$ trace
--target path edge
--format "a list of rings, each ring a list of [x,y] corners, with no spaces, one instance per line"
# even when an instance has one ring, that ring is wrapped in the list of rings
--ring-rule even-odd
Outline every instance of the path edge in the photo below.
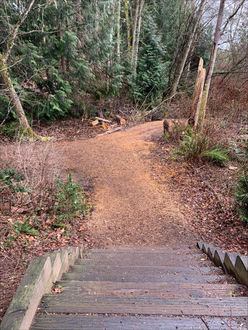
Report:
[[[56,281],[60,280],[63,274],[68,271],[70,266],[72,266],[77,258],[82,258],[83,246],[73,247],[59,250],[41,257],[38,257],[32,260],[10,304],[4,316],[0,326],[0,330],[29,330],[43,295],[50,292],[53,285]]]
[[[208,244],[204,242],[198,242],[197,247],[206,254],[215,265],[222,268],[224,272],[231,275],[236,278],[239,283],[244,285],[248,287],[248,256],[241,255],[237,253],[223,250],[211,244]]]

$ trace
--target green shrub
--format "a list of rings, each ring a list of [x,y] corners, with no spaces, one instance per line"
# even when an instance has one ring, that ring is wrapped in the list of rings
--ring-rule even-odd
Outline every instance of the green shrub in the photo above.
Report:
[[[15,222],[14,226],[14,230],[17,236],[18,237],[19,237],[21,233],[25,233],[34,236],[39,234],[38,230],[37,230],[31,226],[28,220],[23,223],[18,222],[20,221]]]
[[[0,192],[8,190],[10,190],[13,192],[28,192],[27,189],[24,188],[24,186],[17,184],[20,182],[24,180],[24,176],[21,173],[17,172],[16,174],[16,170],[13,168],[8,168],[6,164],[6,168],[2,170],[0,170]]]
[[[56,220],[52,226],[59,227],[63,226],[62,222],[66,221],[79,214],[87,215],[88,211],[88,203],[84,192],[81,186],[77,183],[73,182],[71,174],[68,174],[67,180],[64,182],[60,179],[58,179],[58,190],[56,196],[57,202],[54,208],[54,212],[56,216]]]
[[[247,166],[244,170],[244,174],[239,177],[236,189],[236,191],[235,195],[236,199],[237,207],[242,218],[248,222],[248,168]]]
[[[204,132],[194,133],[190,127],[186,129],[184,137],[180,142],[180,148],[174,152],[178,154],[184,155],[186,159],[196,161],[205,160],[210,161],[219,165],[223,167],[229,159],[227,154],[227,150],[223,149],[220,145],[213,145],[208,135]]]
[[[18,122],[17,121],[14,121],[6,123],[4,125],[0,126],[0,133],[11,138],[13,138],[17,137],[20,130],[20,126]]]
[[[229,159],[227,155],[227,150],[223,149],[222,149],[220,145],[216,145],[215,147],[209,150],[207,150],[202,153],[202,157],[215,163],[221,166],[224,166]]]

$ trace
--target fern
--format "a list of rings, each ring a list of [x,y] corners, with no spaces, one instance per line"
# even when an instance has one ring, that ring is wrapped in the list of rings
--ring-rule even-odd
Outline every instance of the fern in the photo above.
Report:
[[[216,146],[210,150],[208,150],[204,151],[201,155],[202,157],[207,159],[208,160],[212,161],[217,164],[221,166],[224,166],[229,159],[227,154],[227,150],[223,149],[220,148],[222,147],[218,145]]]

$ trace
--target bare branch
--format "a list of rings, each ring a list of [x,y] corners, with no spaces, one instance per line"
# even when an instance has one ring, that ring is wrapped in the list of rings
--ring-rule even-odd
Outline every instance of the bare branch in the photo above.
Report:
[[[34,4],[35,0],[31,0],[31,1],[27,8],[18,21],[14,27],[11,33],[10,34],[9,40],[7,45],[7,49],[3,57],[5,62],[8,58],[14,45],[15,40],[17,36],[19,29],[21,25],[24,21],[32,8],[33,4]]]
[[[222,31],[222,33],[224,32],[226,28],[229,23],[238,12],[243,5],[246,0],[242,0],[235,10],[234,11],[228,18],[226,21],[226,22]]]

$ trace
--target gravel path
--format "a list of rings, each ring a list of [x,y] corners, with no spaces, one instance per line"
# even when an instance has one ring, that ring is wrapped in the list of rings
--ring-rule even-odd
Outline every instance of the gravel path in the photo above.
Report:
[[[63,153],[65,168],[73,173],[75,178],[82,183],[88,178],[93,179],[94,191],[94,210],[88,224],[88,229],[95,244],[99,246],[116,245],[168,245],[182,243],[189,243],[194,239],[187,221],[180,208],[179,196],[166,185],[166,177],[161,181],[156,173],[156,166],[159,170],[159,164],[154,162],[151,152],[154,145],[153,140],[163,135],[162,122],[149,122],[126,130],[107,135],[101,136],[88,140],[60,143],[61,153]]]

